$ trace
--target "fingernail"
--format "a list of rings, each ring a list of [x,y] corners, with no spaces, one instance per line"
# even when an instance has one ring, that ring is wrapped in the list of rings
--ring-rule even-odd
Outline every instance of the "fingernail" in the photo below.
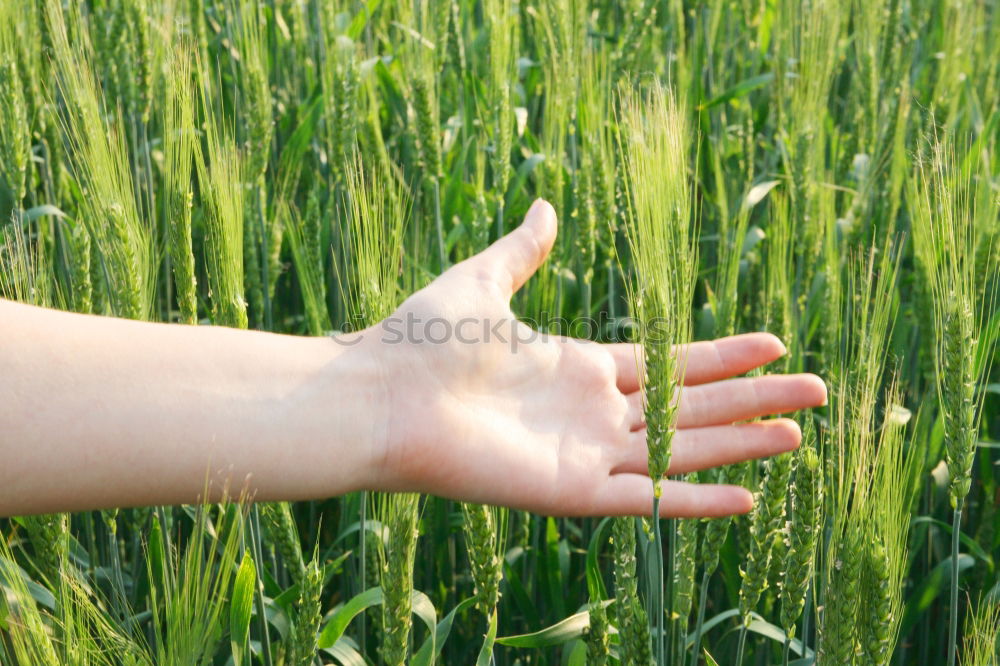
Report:
[[[778,341],[782,349],[781,356],[787,355],[788,351],[787,347],[784,343],[779,337]]]
[[[524,224],[532,226],[537,229],[542,229],[548,224],[548,217],[555,217],[554,210],[549,202],[542,198],[536,198],[533,202],[526,214],[524,220]]]
[[[542,198],[536,198],[531,205],[526,215],[529,217],[538,212],[541,207],[548,203]]]

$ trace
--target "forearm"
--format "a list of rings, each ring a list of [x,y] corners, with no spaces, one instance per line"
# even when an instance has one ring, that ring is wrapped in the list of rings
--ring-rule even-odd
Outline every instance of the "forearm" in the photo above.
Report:
[[[371,472],[372,448],[382,426],[380,379],[377,363],[360,347],[341,346],[328,339],[310,339],[220,328],[161,325],[63,313],[0,301],[0,461],[0,515],[191,502],[201,497],[208,481],[216,498],[227,484],[234,495],[245,489],[260,499],[300,499],[330,496],[364,487]]]

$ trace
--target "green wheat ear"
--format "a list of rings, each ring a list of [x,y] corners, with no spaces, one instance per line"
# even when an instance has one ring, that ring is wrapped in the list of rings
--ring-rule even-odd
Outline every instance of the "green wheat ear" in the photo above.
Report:
[[[609,663],[610,653],[609,627],[606,607],[598,600],[593,602],[589,612],[589,623],[585,635],[585,640],[587,647],[587,666],[604,666]]]
[[[614,517],[612,521],[612,538],[614,562],[616,626],[620,637],[620,647],[622,663],[646,666],[653,663],[652,649],[648,617],[639,599],[638,588],[635,523],[632,517]]]
[[[1000,601],[987,595],[983,595],[975,608],[971,610],[966,619],[964,633],[963,655],[960,663],[964,666],[994,666],[1000,662],[1000,645],[996,639],[1000,634]]]
[[[67,100],[59,119],[65,135],[71,169],[79,184],[88,194],[81,201],[80,217],[86,225],[105,271],[111,304],[116,315],[134,319],[147,319],[152,315],[157,266],[153,232],[148,222],[140,216],[131,164],[126,146],[127,124],[122,114],[106,108],[104,95],[95,76],[91,46],[85,34],[81,34],[78,8],[67,14],[76,39],[70,44],[66,19],[61,3],[54,0],[45,0],[45,24],[52,41],[51,46],[56,87],[63,99]]]
[[[689,617],[694,603],[695,576],[698,559],[698,519],[679,519],[675,539],[675,550],[671,608],[678,631],[685,635],[687,634]],[[696,474],[692,473],[685,476],[685,480],[690,483],[697,483]]]
[[[75,311],[88,314],[93,312],[93,285],[91,276],[92,264],[92,246],[89,233],[83,223],[74,223],[68,236],[68,244],[70,248],[70,266],[72,277],[72,306]]]
[[[34,562],[43,579],[48,582],[50,586],[55,587],[59,585],[61,569],[65,558],[69,552],[69,526],[67,514],[47,514],[49,515],[28,516],[23,518],[25,528],[35,556]]]
[[[889,557],[881,537],[875,534],[867,546],[864,553],[867,576],[867,617],[862,618],[866,625],[867,638],[862,646],[865,656],[865,663],[876,664],[886,664],[891,656],[892,606],[892,585],[896,582],[891,579],[891,571]]]
[[[380,652],[385,663],[390,666],[403,666],[407,663],[412,622],[412,607],[414,560],[418,536],[419,495],[414,493],[389,493],[375,495],[375,516],[386,526],[387,538],[380,551],[381,586],[383,593],[383,607],[382,620],[383,640]]]
[[[982,408],[983,392],[979,390],[988,373],[988,363],[976,364],[976,358],[989,358],[991,347],[997,343],[983,332],[995,303],[996,281],[1000,266],[996,260],[977,258],[977,235],[980,229],[989,228],[994,214],[984,202],[980,181],[961,175],[950,139],[932,141],[930,155],[918,162],[916,172],[908,183],[914,245],[917,263],[931,298],[937,388],[945,429],[945,451],[951,480],[948,492],[954,509],[960,507],[969,491]]]
[[[281,560],[293,583],[302,586],[306,573],[306,565],[304,561],[297,529],[289,504],[282,502],[277,503],[261,503],[257,505],[260,513],[261,522],[267,533],[269,540],[275,547],[280,556]]]
[[[492,97],[492,135],[495,148],[492,155],[492,184],[498,207],[496,238],[503,234],[503,199],[511,174],[511,153],[513,144],[514,128],[513,89],[517,80],[517,60],[519,41],[519,22],[515,3],[510,0],[486,0],[483,4],[483,14],[489,30],[489,50],[488,89]]]
[[[786,493],[791,474],[793,453],[782,453],[767,460],[764,465],[765,473],[755,502],[750,529],[750,548],[747,555],[746,568],[741,571],[742,582],[739,595],[739,608],[744,624],[749,624],[751,611],[755,610],[758,601],[767,584],[767,575],[775,539],[779,537],[779,533],[785,514]]]
[[[488,618],[497,606],[500,597],[499,586],[503,576],[503,558],[506,548],[508,512],[506,508],[493,507],[463,502],[464,530],[478,607]]]
[[[201,88],[201,107],[206,118],[206,131],[205,148],[197,147],[196,158],[199,187],[205,212],[207,273],[212,303],[213,320],[218,324],[235,328],[248,328],[247,303],[244,293],[244,206],[243,165],[245,157],[236,145],[230,130],[216,117],[220,110],[215,109],[203,84]],[[198,65],[202,80],[209,75]]]
[[[635,269],[636,283],[628,287],[633,316],[639,324],[638,342],[643,343],[645,354],[643,397],[647,428],[648,470],[659,496],[660,482],[669,467],[672,440],[686,359],[673,353],[674,345],[687,343],[691,335],[691,307],[697,262],[692,230],[691,190],[688,180],[687,159],[690,133],[682,106],[670,92],[659,86],[653,86],[648,93],[621,91],[622,145],[627,174],[629,206],[626,216],[625,232]]]
[[[292,652],[290,663],[300,666],[308,666],[314,662],[316,656],[317,634],[321,621],[321,598],[324,579],[322,570],[315,557],[305,567],[304,575],[300,585]]]
[[[359,91],[360,87],[357,57],[357,45],[346,36],[338,35],[333,27],[328,27],[325,32],[326,40],[327,65],[323,71],[323,84],[326,95],[335,102],[327,114],[327,139],[331,154],[331,166],[337,183],[342,185],[345,173],[345,166],[351,158],[355,149],[357,129],[359,122]]]
[[[0,200],[0,215],[6,217],[10,211],[19,209],[26,190],[26,183],[30,153],[30,139],[26,105],[17,67],[16,56],[11,42],[14,36],[10,34],[11,18],[0,13],[0,20],[7,27],[0,29],[0,186],[3,190],[4,200]]]
[[[5,628],[10,644],[9,648],[4,648],[5,654],[12,651],[19,663],[42,664],[46,666],[53,666],[60,663],[56,640],[51,631],[51,618],[40,611],[38,604],[34,602],[28,587],[28,580],[23,576],[6,539],[0,539],[0,575],[5,581],[6,593],[0,596],[0,614],[5,618],[17,617],[17,622],[5,622]]]
[[[828,592],[823,616],[824,620],[820,654],[833,663],[842,664],[852,664],[860,651],[857,636],[857,617],[861,596],[860,589],[862,582],[861,574],[863,545],[860,541],[859,536],[852,531],[847,531],[838,539],[831,566],[838,580],[838,585]]]
[[[781,590],[781,601],[780,622],[788,637],[794,637],[796,624],[802,613],[813,572],[813,567],[819,535],[822,529],[823,483],[823,472],[820,459],[815,447],[816,437],[812,419],[807,419],[803,432],[803,441],[795,456],[794,482],[791,488],[791,520],[788,526],[788,546],[784,567],[784,575]]]
[[[173,270],[176,295],[182,323],[197,324],[197,285],[192,238],[192,217],[193,195],[191,178],[196,141],[194,95],[191,86],[192,65],[190,50],[178,48],[169,62],[162,121],[164,130],[163,194],[166,198],[167,246]]]

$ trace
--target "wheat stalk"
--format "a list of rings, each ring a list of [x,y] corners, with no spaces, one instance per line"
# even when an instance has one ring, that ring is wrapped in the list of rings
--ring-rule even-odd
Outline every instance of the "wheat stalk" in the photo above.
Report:
[[[953,510],[951,605],[949,632],[948,664],[955,664],[958,648],[958,557],[960,522],[965,499],[969,492],[982,410],[983,393],[979,388],[987,375],[986,364],[978,359],[989,358],[996,341],[982,335],[994,303],[1000,264],[988,263],[982,273],[977,273],[976,250],[976,232],[985,224],[977,221],[983,217],[993,224],[995,215],[977,208],[979,202],[978,185],[964,180],[955,162],[954,147],[947,138],[932,142],[930,159],[918,161],[917,170],[909,184],[915,253],[923,277],[928,283],[934,324],[935,376],[939,403],[945,426],[945,451],[950,477],[949,496]],[[982,301],[975,300],[979,291],[987,295]]]
[[[640,93],[622,93],[623,150],[628,177],[630,206],[625,229],[636,271],[636,284],[629,286],[629,298],[634,318],[639,324],[638,341],[642,343],[645,356],[645,371],[642,384],[642,398],[645,415],[648,470],[654,486],[653,511],[655,574],[660,580],[654,584],[651,607],[656,614],[656,651],[660,664],[664,658],[664,619],[663,569],[659,513],[661,482],[669,467],[672,443],[686,358],[674,354],[674,345],[684,345],[691,337],[691,308],[696,266],[696,249],[692,243],[692,217],[691,194],[687,179],[688,129],[682,107],[668,91],[658,85],[649,89],[648,100]]]

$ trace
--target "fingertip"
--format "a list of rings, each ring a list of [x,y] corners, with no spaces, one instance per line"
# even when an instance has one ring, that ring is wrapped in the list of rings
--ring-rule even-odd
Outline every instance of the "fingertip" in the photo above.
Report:
[[[663,496],[665,501],[661,502],[661,517],[696,518],[715,518],[748,513],[753,507],[753,496],[746,488],[734,485],[696,484],[674,481],[664,481]]]
[[[775,430],[775,437],[779,443],[779,448],[780,452],[786,452],[794,450],[800,445],[802,437],[801,427],[794,419],[784,418],[773,419],[771,427]]]
[[[525,217],[530,218],[534,215],[549,215],[555,218],[555,211],[552,205],[546,200],[544,198],[538,197],[532,203]]]
[[[788,353],[787,347],[780,338],[773,334],[768,332],[753,334],[758,345],[759,353],[770,361],[775,360],[784,356]]]
[[[546,199],[536,198],[526,214],[523,224],[531,230],[543,249],[548,250],[554,242],[557,232],[557,216],[554,208]]]
[[[710,343],[714,350],[713,354],[720,363],[714,363],[719,366],[700,380],[712,381],[748,371],[772,362],[787,354],[787,348],[777,336],[767,332],[752,332],[721,338]],[[716,359],[705,359],[712,361]]]
[[[778,358],[782,357],[788,354],[788,350],[787,347],[782,340],[773,334],[769,334],[773,339],[773,343],[775,343],[778,350]]]
[[[828,401],[828,394],[825,382],[818,376],[814,374],[802,374],[803,382],[803,396],[810,406],[819,407],[827,405]]]

